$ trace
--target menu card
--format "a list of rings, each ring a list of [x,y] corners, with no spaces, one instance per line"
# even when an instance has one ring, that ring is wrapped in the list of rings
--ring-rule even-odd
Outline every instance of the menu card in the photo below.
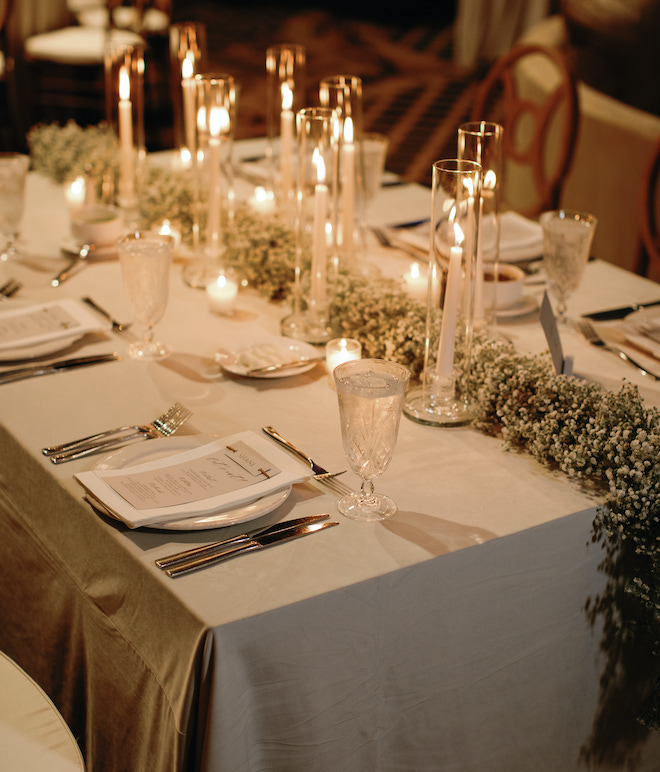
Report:
[[[205,444],[199,447],[150,462],[122,469],[85,472],[75,475],[75,479],[112,514],[122,520],[131,528],[217,512],[246,503],[305,479],[311,473],[255,432],[244,432]]]
[[[33,305],[12,304],[0,310],[0,351],[20,347],[27,347],[58,339],[84,335],[85,333],[105,329],[107,325],[94,315],[79,301],[67,297],[53,302]]]

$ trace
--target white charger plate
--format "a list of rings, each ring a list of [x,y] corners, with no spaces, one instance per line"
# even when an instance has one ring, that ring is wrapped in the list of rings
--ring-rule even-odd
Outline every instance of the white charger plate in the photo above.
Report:
[[[288,486],[248,503],[229,509],[221,510],[178,520],[170,520],[164,523],[154,523],[141,527],[160,530],[203,530],[229,526],[253,520],[269,513],[283,504],[290,494],[292,487]],[[126,446],[106,455],[94,464],[93,469],[97,471],[120,469],[161,459],[171,455],[193,449],[213,441],[214,438],[206,435],[191,435],[149,440]],[[96,499],[92,499],[92,503],[110,517],[117,518]]]
[[[282,369],[273,372],[250,375],[248,371],[252,368],[307,358],[318,357],[320,352],[308,343],[284,337],[275,337],[268,340],[232,349],[221,349],[216,353],[215,358],[222,368],[233,374],[253,378],[280,378],[294,376],[311,370],[318,362]]]

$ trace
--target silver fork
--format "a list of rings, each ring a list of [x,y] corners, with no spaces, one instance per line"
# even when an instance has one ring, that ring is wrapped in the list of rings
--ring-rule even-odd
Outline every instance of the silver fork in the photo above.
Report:
[[[649,377],[656,381],[660,380],[660,376],[649,371],[642,365],[632,358],[625,352],[616,346],[606,342],[600,337],[591,323],[584,319],[579,319],[578,324],[579,330],[589,343],[615,354],[624,361],[638,370],[641,374]]]
[[[387,248],[397,249],[404,252],[418,260],[423,259],[428,259],[428,253],[411,245],[408,245],[403,241],[392,239],[385,229],[377,227],[370,228],[381,245]]]
[[[192,416],[192,412],[179,403],[175,403],[171,408],[149,424],[141,425],[131,425],[120,427],[57,446],[43,448],[41,452],[50,457],[51,462],[56,464],[83,457],[92,453],[114,449],[129,441],[137,439],[153,439],[171,436]],[[122,435],[111,439],[104,439],[114,435]]]

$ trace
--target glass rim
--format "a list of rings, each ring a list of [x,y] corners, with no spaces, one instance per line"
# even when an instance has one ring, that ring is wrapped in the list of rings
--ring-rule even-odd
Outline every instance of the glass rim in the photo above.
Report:
[[[542,212],[539,216],[539,222],[542,223],[551,219],[563,220],[581,222],[587,225],[597,225],[598,219],[596,216],[588,212],[581,210],[566,208],[561,208]]]
[[[118,247],[130,244],[135,244],[149,242],[158,242],[164,246],[173,248],[175,241],[174,237],[169,234],[165,234],[158,231],[145,229],[147,230],[138,230],[126,233],[118,238],[116,243]]]
[[[495,136],[503,133],[503,126],[495,122],[487,121],[470,121],[459,125],[458,130],[460,132],[474,136]]]
[[[395,361],[378,358],[370,358],[368,357],[355,360],[351,360],[341,363],[334,368],[333,373],[335,380],[341,380],[344,372],[361,367],[365,365],[374,366],[374,372],[380,368],[385,369],[385,367],[392,369],[399,372],[401,377],[406,376],[406,382],[410,380],[411,373],[409,369],[403,365]]]
[[[441,159],[433,163],[433,168],[443,172],[454,173],[458,173],[462,174],[467,173],[481,172],[482,168],[481,164],[475,161],[453,158],[448,158],[444,159]]]

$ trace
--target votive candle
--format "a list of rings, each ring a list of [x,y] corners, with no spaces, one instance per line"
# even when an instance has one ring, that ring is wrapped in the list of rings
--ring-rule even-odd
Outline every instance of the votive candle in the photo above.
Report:
[[[238,290],[238,283],[233,279],[222,273],[213,281],[206,286],[206,292],[210,308],[213,312],[226,315],[230,315],[233,311]]]
[[[327,369],[332,381],[332,374],[335,368],[342,363],[348,361],[361,359],[361,344],[358,340],[350,338],[337,338],[329,341],[326,345],[326,363]]]

